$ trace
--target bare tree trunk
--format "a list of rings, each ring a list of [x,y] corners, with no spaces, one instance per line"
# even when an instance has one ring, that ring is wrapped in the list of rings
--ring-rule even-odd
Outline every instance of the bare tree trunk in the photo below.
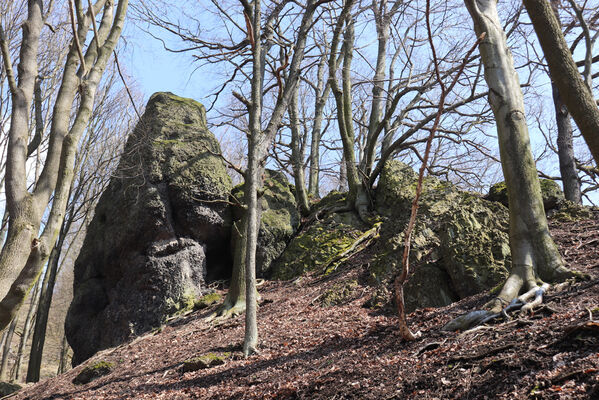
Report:
[[[368,209],[368,199],[365,186],[362,182],[356,163],[354,147],[355,136],[353,124],[351,89],[351,67],[354,45],[354,29],[353,22],[349,20],[351,9],[353,5],[353,0],[348,0],[345,4],[342,12],[336,24],[331,46],[331,54],[329,58],[329,80],[335,99],[337,107],[337,120],[343,148],[344,163],[349,190],[347,197],[348,206],[355,210],[363,220]],[[343,55],[342,82],[342,87],[337,83],[336,74],[339,64],[336,54],[342,29],[347,22],[345,34],[341,51]]]
[[[247,230],[246,225],[247,216],[244,209],[242,217],[239,221],[234,222],[232,228],[232,242],[234,243],[233,254],[233,266],[232,275],[227,294],[223,303],[218,310],[208,317],[206,321],[210,321],[216,318],[225,318],[242,314],[246,309],[246,286],[245,279],[246,271],[245,267],[246,249],[247,244],[245,238],[245,234]]]
[[[295,189],[295,196],[301,215],[306,216],[310,213],[310,207],[308,198],[308,194],[305,187],[305,183],[304,162],[303,164],[304,155],[301,149],[301,139],[300,126],[298,114],[298,107],[299,85],[296,85],[295,90],[291,97],[288,112],[290,121],[291,139],[291,150],[292,154],[291,158],[294,177]]]
[[[562,101],[557,88],[552,81],[552,87],[554,104],[558,133],[557,142],[559,163],[565,198],[578,204],[582,204],[581,188],[576,166],[573,142],[573,130],[570,118],[570,114]]]
[[[66,336],[66,334],[63,334],[59,363],[59,368],[58,366],[57,374],[61,374],[67,371],[68,370],[69,360],[69,347],[68,342]]]
[[[64,231],[53,249],[49,259],[46,273],[43,281],[35,323],[26,378],[26,382],[38,382],[40,378],[41,365],[49,313],[51,305],[62,246],[64,242]]]
[[[30,335],[33,321],[37,317],[35,311],[39,302],[39,285],[35,285],[33,291],[31,295],[31,303],[25,320],[16,358],[15,365],[13,369],[14,373],[14,380],[18,381],[20,377],[20,370],[24,353],[24,350]]]
[[[537,286],[537,274],[541,279],[550,281],[562,279],[572,276],[571,272],[565,268],[561,257],[549,233],[543,205],[536,167],[531,150],[524,109],[523,98],[517,73],[514,68],[511,53],[507,45],[505,35],[497,13],[496,0],[464,0],[472,17],[477,35],[487,34],[480,46],[480,50],[485,70],[485,78],[490,90],[489,101],[496,120],[503,173],[507,187],[510,216],[510,244],[512,259],[512,271],[497,299],[491,302],[488,306],[495,311],[499,310],[517,296],[524,285],[528,290]]]
[[[576,166],[573,142],[573,130],[568,109],[561,99],[558,88],[552,78],[552,91],[558,132],[557,141],[559,163],[565,198],[578,204],[582,203],[581,189]],[[561,26],[558,10],[559,0],[551,0],[551,5],[558,22]]]
[[[12,341],[12,337],[13,337],[17,322],[17,318],[14,318],[7,329],[4,334],[4,345],[2,355],[2,359],[0,365],[0,381],[6,381],[8,377],[6,375],[8,371],[7,370],[9,360],[10,356],[10,352]]]
[[[318,65],[317,76],[316,95],[314,116],[312,130],[310,154],[310,162],[308,192],[316,198],[320,197],[319,193],[320,153],[320,144],[322,133],[322,126],[324,111],[330,92],[330,83],[324,79],[324,75],[326,64],[326,51],[327,45],[325,44],[325,51]]]
[[[559,22],[548,0],[524,0],[523,2],[526,8],[537,35],[548,65],[550,73],[559,91],[561,98],[568,108],[587,144],[596,163],[599,164],[599,110],[591,91],[583,79],[573,59],[572,55],[563,35]]]

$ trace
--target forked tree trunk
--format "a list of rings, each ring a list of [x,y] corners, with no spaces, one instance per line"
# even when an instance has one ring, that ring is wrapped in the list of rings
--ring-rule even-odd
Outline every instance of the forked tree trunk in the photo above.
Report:
[[[292,155],[291,159],[295,186],[295,196],[300,212],[302,216],[306,216],[310,213],[310,208],[307,191],[305,185],[304,162],[303,164],[304,155],[301,146],[301,135],[300,131],[298,99],[299,93],[299,87],[297,84],[291,97],[288,112],[290,121],[291,139],[291,151]]]
[[[537,171],[530,147],[530,141],[525,116],[523,98],[518,77],[502,26],[497,13],[496,0],[464,0],[468,10],[472,17],[477,37],[486,32],[486,37],[480,45],[480,50],[485,70],[485,77],[490,91],[489,100],[496,121],[502,167],[508,193],[510,222],[509,232],[512,261],[512,271],[499,296],[487,306],[493,310],[499,310],[517,296],[522,288],[530,289],[537,286],[537,277],[543,280],[552,281],[559,280],[572,276],[571,272],[565,268],[561,256],[549,233],[543,205]]]

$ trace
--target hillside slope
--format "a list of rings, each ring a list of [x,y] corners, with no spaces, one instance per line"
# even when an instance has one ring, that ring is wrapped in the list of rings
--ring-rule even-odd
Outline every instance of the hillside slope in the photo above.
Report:
[[[139,338],[132,343],[101,352],[84,364],[65,374],[24,389],[12,398],[17,399],[329,399],[353,398],[360,399],[412,398],[417,399],[496,399],[544,399],[599,398],[599,321],[599,303],[599,214],[593,220],[551,224],[551,229],[570,267],[590,275],[591,280],[567,284],[550,290],[542,307],[532,316],[480,328],[461,334],[440,332],[439,328],[452,318],[482,306],[490,295],[473,296],[444,308],[418,310],[408,316],[412,329],[422,331],[422,339],[408,344],[399,337],[392,311],[374,311],[363,306],[374,289],[361,284],[363,272],[359,255],[332,277],[313,276],[294,281],[265,283],[260,289],[262,298],[259,313],[261,353],[246,359],[240,353],[243,336],[243,316],[228,320],[218,325],[207,324],[203,318],[213,310],[199,311],[173,322],[158,332]],[[85,366],[97,364],[100,360],[115,364],[112,372],[85,385],[76,385],[71,382]],[[210,353],[225,355],[225,364],[184,373],[183,361]]]

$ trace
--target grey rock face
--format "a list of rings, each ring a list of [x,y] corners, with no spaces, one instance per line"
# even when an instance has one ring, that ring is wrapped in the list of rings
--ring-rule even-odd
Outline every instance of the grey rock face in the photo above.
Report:
[[[152,96],[140,121],[128,141],[117,171],[100,199],[80,253],[75,263],[74,298],[68,312],[65,328],[68,340],[74,351],[73,364],[79,364],[99,350],[117,345],[161,324],[167,316],[175,312],[192,298],[203,293],[206,274],[219,274],[230,265],[228,250],[231,220],[230,211],[226,203],[231,189],[231,182],[223,162],[216,154],[221,152],[218,143],[206,127],[205,112],[202,104],[167,93],[157,93]]]

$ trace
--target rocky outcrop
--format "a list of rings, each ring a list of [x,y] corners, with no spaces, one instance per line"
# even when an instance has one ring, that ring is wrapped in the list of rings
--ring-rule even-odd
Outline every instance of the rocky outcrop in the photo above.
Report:
[[[444,306],[454,301],[497,286],[507,277],[511,264],[508,230],[509,219],[507,209],[498,203],[485,200],[474,194],[461,191],[451,184],[428,176],[423,183],[423,190],[419,204],[419,214],[412,240],[411,259],[413,273],[405,288],[406,307],[409,311],[419,307]],[[399,269],[403,250],[404,229],[410,214],[412,200],[415,194],[417,175],[409,166],[396,161],[386,163],[376,193],[376,209],[385,219],[380,245],[381,250],[371,268],[372,276],[383,281]]]
[[[99,350],[119,344],[162,323],[167,316],[177,311],[192,298],[203,293],[206,274],[215,274],[231,264],[228,254],[231,217],[227,202],[231,188],[231,182],[223,162],[217,155],[220,151],[219,144],[207,128],[204,107],[197,102],[167,93],[157,93],[152,96],[142,117],[127,143],[117,171],[99,201],[79,256],[75,263],[74,298],[68,312],[65,328],[68,340],[74,351],[73,364],[79,364]]]
[[[435,307],[447,305],[459,299],[497,286],[507,277],[511,262],[508,233],[508,210],[501,204],[485,200],[476,195],[458,190],[452,184],[428,177],[424,182],[418,217],[412,239],[410,258],[413,272],[404,288],[406,307],[409,311],[419,307]],[[316,207],[314,221],[306,226],[295,236],[281,256],[273,265],[273,277],[280,279],[291,279],[307,272],[326,274],[335,270],[349,255],[357,253],[367,244],[371,244],[369,261],[363,257],[369,282],[385,287],[399,269],[403,250],[404,232],[409,218],[416,187],[417,175],[409,166],[392,160],[383,169],[375,195],[375,213],[370,224],[366,224],[353,212],[325,212],[344,207],[344,194],[331,193]]]

